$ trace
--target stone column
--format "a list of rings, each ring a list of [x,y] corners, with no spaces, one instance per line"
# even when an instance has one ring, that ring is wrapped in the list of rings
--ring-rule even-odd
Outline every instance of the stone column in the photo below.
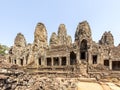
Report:
[[[43,66],[47,65],[45,63],[45,57],[43,56],[40,57],[41,61],[41,65]],[[38,59],[38,65],[39,63],[39,57]]]
[[[41,58],[34,53],[32,54],[31,52],[28,58],[28,63],[32,62],[29,60],[34,60],[36,65],[39,66],[39,58]]]
[[[51,66],[53,66],[53,57],[51,57]]]
[[[20,66],[20,58],[16,58],[15,60],[14,58],[14,63],[15,65],[15,61],[16,59],[16,64]]]
[[[93,61],[92,56],[92,55],[93,54],[89,53],[88,62],[90,64],[92,64],[92,59]]]
[[[23,62],[23,66],[26,65],[27,61],[26,62],[26,57],[24,55]]]
[[[112,60],[109,60],[109,67],[111,71],[112,69]]]
[[[89,64],[90,60],[90,52],[88,50],[87,55],[87,61]]]
[[[70,65],[70,54],[68,54],[66,58],[66,65]]]
[[[59,66],[62,66],[62,59],[61,58],[63,57],[59,57]]]
[[[80,60],[80,51],[77,51],[76,55],[76,59],[79,60]]]
[[[12,59],[12,64],[14,64],[14,59],[12,57],[11,61]]]

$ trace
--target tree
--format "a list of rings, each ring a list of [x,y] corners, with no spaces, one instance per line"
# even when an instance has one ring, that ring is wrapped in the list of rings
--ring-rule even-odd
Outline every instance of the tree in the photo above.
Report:
[[[10,48],[5,45],[1,45],[0,43],[0,55],[4,55],[7,54],[7,53],[9,49]]]

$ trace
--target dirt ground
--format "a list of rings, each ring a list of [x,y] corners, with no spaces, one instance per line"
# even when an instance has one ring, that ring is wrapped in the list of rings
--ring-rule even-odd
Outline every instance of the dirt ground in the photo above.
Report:
[[[107,82],[78,82],[77,85],[77,90],[120,90],[120,87],[114,84],[115,83]]]

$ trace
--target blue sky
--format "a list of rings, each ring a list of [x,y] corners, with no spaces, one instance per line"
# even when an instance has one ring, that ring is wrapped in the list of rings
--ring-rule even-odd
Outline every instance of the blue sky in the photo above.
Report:
[[[32,43],[34,39],[34,33],[35,27],[38,22],[40,22],[44,23],[48,32],[48,38],[50,37],[52,32],[57,32],[59,24],[64,23],[66,26],[68,34],[72,36],[72,40],[74,41],[74,36],[78,23],[83,21],[86,20],[89,22],[91,28],[93,40],[97,42],[101,38],[102,34],[106,31],[111,31],[112,35],[113,34],[115,42],[115,45],[118,45],[120,42],[120,0],[1,0],[0,3],[0,43],[10,46],[12,46],[14,42],[14,39],[19,32],[23,33],[26,38],[27,42],[28,43]]]

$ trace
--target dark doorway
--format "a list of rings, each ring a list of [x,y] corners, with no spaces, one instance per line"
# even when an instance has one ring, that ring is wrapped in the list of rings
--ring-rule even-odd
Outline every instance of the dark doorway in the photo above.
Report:
[[[80,50],[82,50],[87,51],[87,40],[83,39],[80,46]]]
[[[9,56],[9,63],[11,63],[11,58]]]
[[[94,55],[92,56],[93,60],[93,64],[97,64],[97,55]]]
[[[62,57],[62,64],[61,62],[62,66],[64,66],[66,65],[66,57]]]
[[[104,60],[104,66],[109,66],[109,60]]]
[[[80,47],[80,59],[82,60],[86,60],[87,58],[87,53],[86,55],[87,51],[87,40],[83,39],[81,42]]]
[[[76,55],[73,51],[71,52],[70,53],[70,65],[75,65],[76,63]]]
[[[54,60],[54,64],[55,66],[59,66],[59,58],[58,57],[54,57],[53,60]]]
[[[52,65],[51,58],[47,58],[47,66],[51,66]]]
[[[16,60],[14,60],[14,64],[16,64]]]
[[[80,55],[80,59],[86,59],[86,53],[85,52],[81,52]]]
[[[112,69],[115,70],[120,70],[120,61],[112,61]]]
[[[39,65],[41,65],[41,58],[39,58],[38,61]]]
[[[28,64],[28,60],[29,54],[27,54],[26,59],[26,64]]]
[[[23,59],[20,59],[20,63],[23,67]]]

